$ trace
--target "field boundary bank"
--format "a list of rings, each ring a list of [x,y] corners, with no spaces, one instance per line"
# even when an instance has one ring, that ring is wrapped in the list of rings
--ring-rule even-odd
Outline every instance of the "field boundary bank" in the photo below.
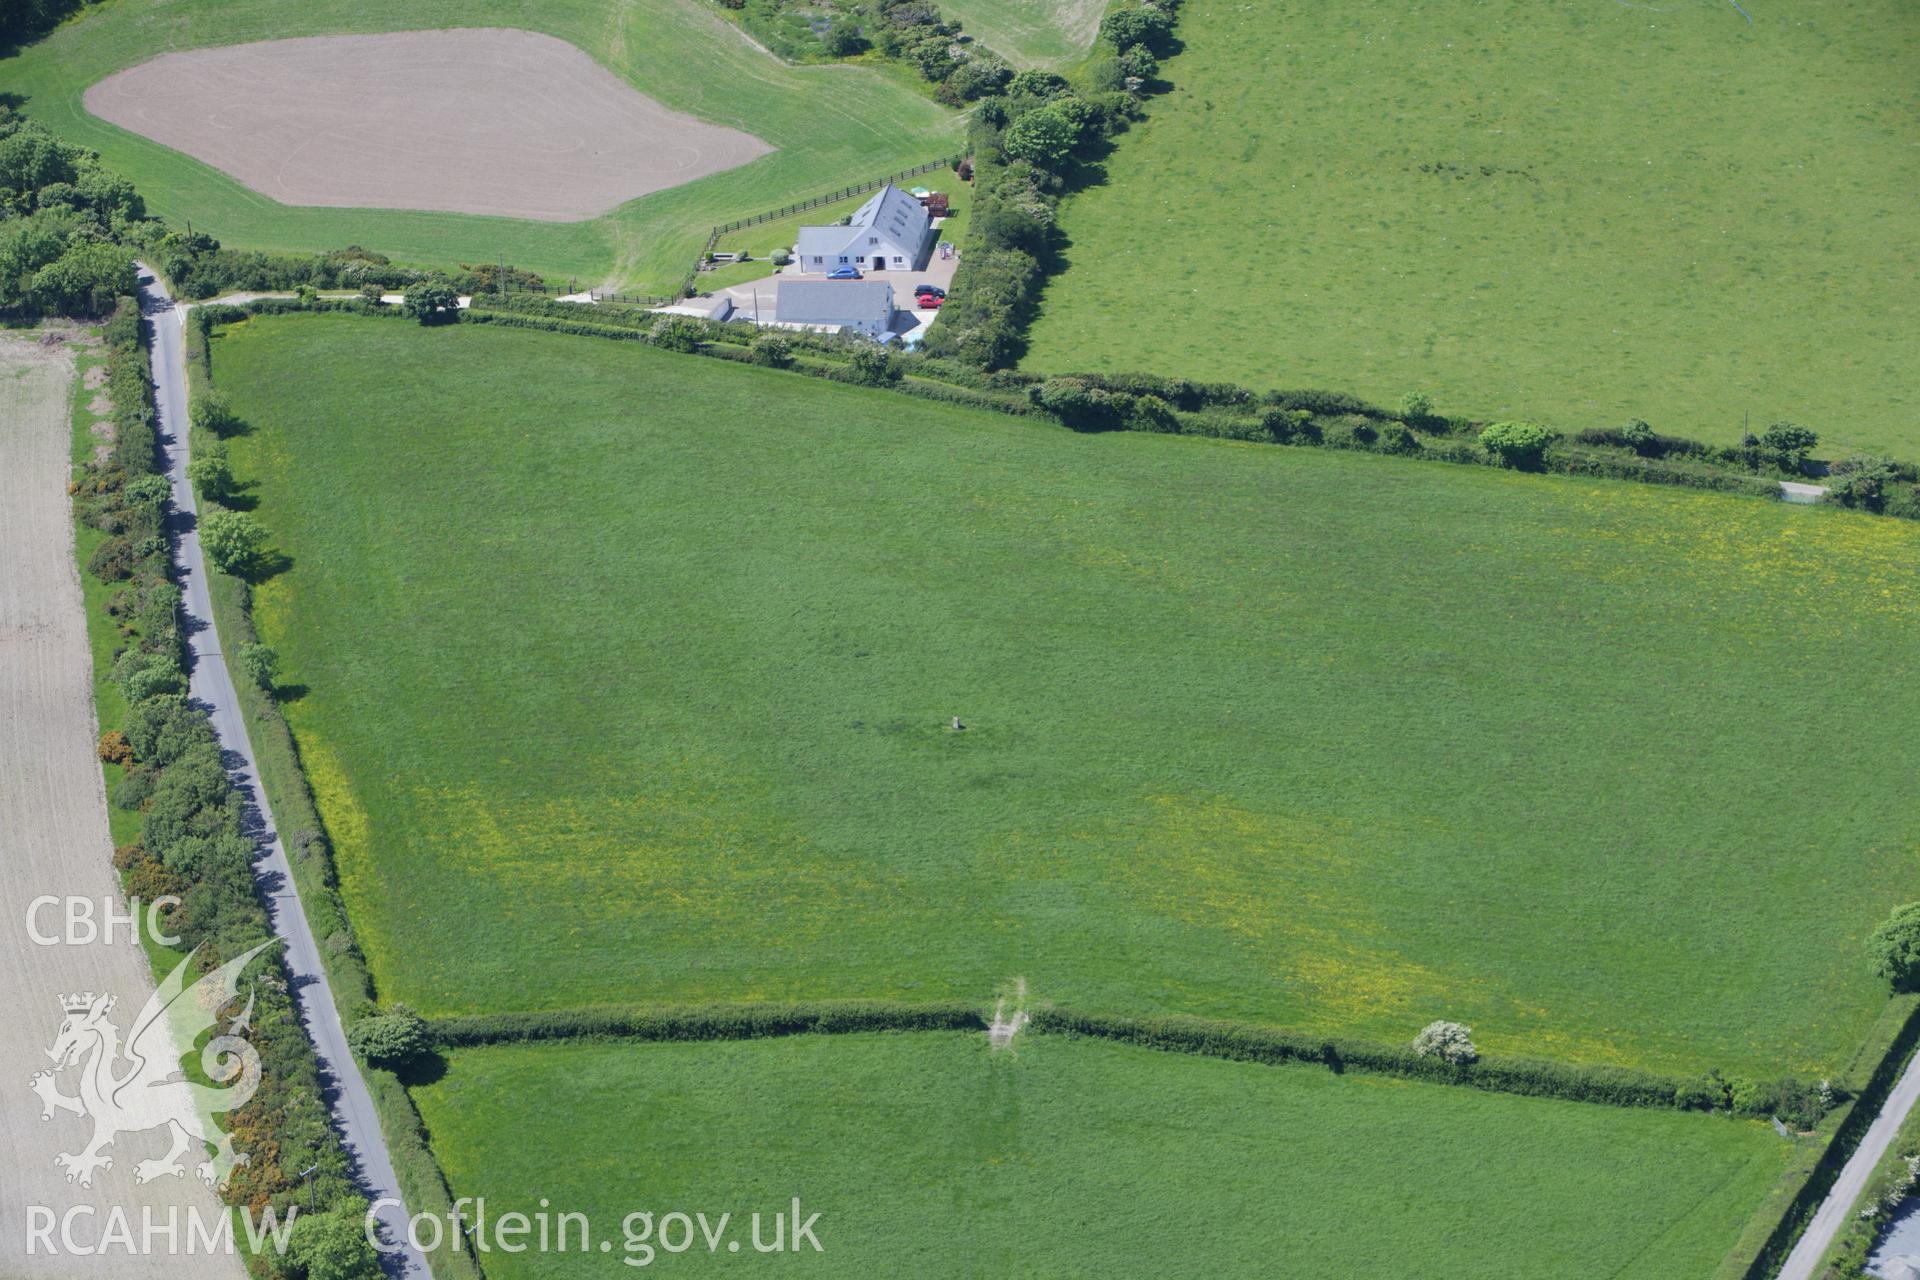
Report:
[[[1010,374],[1027,351],[1027,333],[1048,287],[1063,275],[1065,239],[1058,220],[1061,199],[1089,187],[1089,165],[1096,183],[1106,180],[1099,164],[1134,121],[1149,117],[1149,99],[1174,87],[1160,76],[1161,59],[1181,52],[1176,33],[1182,0],[1114,0],[1103,20],[1093,57],[1110,51],[1124,76],[1125,92],[1078,99],[1096,125],[1082,129],[1066,148],[1037,156],[1026,138],[1015,138],[1026,118],[1049,109],[1007,95],[981,98],[967,132],[975,209],[995,207],[996,217],[970,219],[960,259],[936,324],[926,331],[924,350],[990,373]],[[1687,468],[1740,451],[1658,433],[1638,419],[1620,430],[1589,429],[1576,433],[1579,445],[1621,445],[1635,432],[1628,454],[1563,451],[1557,462],[1572,472],[1712,489],[1740,487],[1686,474]],[[1858,456],[1834,468],[1837,484],[1818,501],[1920,520],[1920,466],[1877,456]],[[1420,456],[1422,441],[1413,431],[1450,420],[1429,413],[1425,395],[1410,396],[1423,407],[1400,415],[1367,412],[1377,423],[1391,420],[1381,449],[1368,438],[1359,447]],[[1825,475],[1825,468],[1807,469],[1812,442],[1779,468],[1784,478]],[[1066,374],[1033,381],[1066,384],[1142,380],[1140,375]],[[1155,416],[1155,407],[1138,398],[1109,406],[1117,417]],[[1669,454],[1678,454],[1683,467],[1667,467]],[[1238,438],[1248,438],[1228,427],[1219,433]],[[1150,424],[1119,429],[1162,429]],[[1742,447],[1753,453],[1750,433]],[[1785,497],[1776,486],[1767,497]]]
[[[569,1040],[692,1041],[774,1038],[804,1034],[841,1034],[871,1031],[986,1031],[988,1023],[980,1009],[968,1002],[913,1003],[851,999],[802,1002],[722,1002],[668,1006],[602,1006],[544,1012],[450,1015],[426,1020],[429,1034],[436,1046],[447,1048]]]
[[[379,1010],[376,988],[339,889],[331,842],[318,809],[295,738],[276,697],[240,672],[229,668],[254,744],[259,783],[280,820],[299,905],[312,931],[324,944],[318,951],[339,1016],[346,1027]],[[433,1154],[425,1124],[404,1085],[392,1071],[359,1061],[399,1189],[411,1212],[453,1220],[454,1200],[446,1174]],[[192,433],[197,444],[212,443],[218,437],[202,420],[215,381],[210,338],[216,306],[186,303],[183,340]],[[252,590],[247,580],[207,565],[215,631],[224,638],[221,661],[259,640],[251,618]],[[470,1240],[462,1240],[459,1248],[434,1250],[423,1255],[434,1280],[485,1280]],[[197,492],[197,501],[206,512],[227,509],[217,498]]]
[[[1781,1179],[1773,1196],[1756,1210],[1736,1254],[1730,1256],[1728,1266],[1715,1273],[1715,1280],[1760,1280],[1771,1273],[1765,1268],[1753,1269],[1748,1266],[1758,1249],[1782,1237],[1789,1244],[1799,1224],[1788,1224],[1787,1217],[1797,1204],[1809,1206],[1802,1214],[1818,1203],[1819,1194],[1806,1188],[1807,1180],[1826,1157],[1824,1144],[1819,1157],[1796,1163]],[[636,327],[624,328],[614,325],[595,325],[518,312],[463,312],[454,318],[463,323],[499,323],[534,328],[643,341],[660,345],[659,339],[669,324],[682,328],[690,325],[704,334],[709,327],[679,317],[662,324],[659,317],[630,313],[622,314],[611,308],[605,313],[610,320],[616,313]],[[1040,412],[1028,398],[1015,394],[1015,388],[1029,385],[1033,380],[998,380],[974,370],[961,370],[965,382],[953,384],[910,376],[893,385],[897,390],[909,390],[914,380],[921,380],[942,399],[951,398],[963,403],[978,403],[1017,415]],[[292,299],[261,299],[243,306],[215,305],[196,310],[196,318],[202,315],[208,328],[224,320],[240,320],[251,316],[336,311],[399,322],[408,320],[397,307],[372,308],[355,301],[320,300],[308,302]],[[854,375],[856,368],[852,353],[860,349],[849,344],[824,341],[795,343],[796,350],[806,351],[817,367],[799,370],[843,382],[874,385]],[[764,363],[754,357],[754,335],[744,333],[722,335],[696,342],[694,351],[743,362]],[[425,1154],[436,1180],[444,1190],[446,1178],[433,1158],[415,1112],[412,1131],[419,1138],[419,1150]],[[568,316],[583,314],[575,304],[546,303],[528,297],[526,305],[553,307]],[[1835,1133],[1851,1112],[1831,1114],[1819,1127],[1822,1134]],[[941,362],[898,362],[904,366],[929,375],[943,371]],[[1861,1045],[1855,1056],[1856,1063],[1873,1055],[1875,1036]],[[598,1036],[605,1039],[640,1039],[603,1026]],[[1312,1061],[1313,1055],[1279,1054],[1262,1047],[1269,1060],[1283,1061],[1303,1056]],[[521,1033],[513,1037],[521,1040],[566,1038],[557,1035],[531,1036]],[[1746,1237],[1761,1236],[1761,1244],[1746,1248]],[[1358,1070],[1367,1069],[1358,1062],[1345,1061],[1342,1066]],[[1816,1143],[1809,1139],[1804,1144],[1811,1158]],[[977,1020],[982,1016],[977,1010],[969,1010],[968,1017]],[[1784,1257],[1784,1251],[1770,1252],[1769,1258]],[[1219,1054],[1258,1059],[1251,1054]],[[467,1034],[479,1034],[480,1028],[469,1028]],[[1854,1110],[1860,1110],[1866,1102],[1855,1102]],[[1400,1050],[1388,1049],[1387,1054],[1398,1054]],[[395,1139],[389,1139],[395,1147],[402,1144]],[[473,1043],[487,1043],[492,1041],[477,1039]],[[1774,1209],[1784,1199],[1785,1207]],[[383,1125],[390,1121],[383,1113]],[[203,351],[201,360],[210,358]],[[404,1097],[404,1090],[393,1091]],[[1112,1036],[1106,1038],[1130,1038],[1126,1036]],[[848,1030],[863,1029],[849,1025]],[[874,1030],[889,1029],[875,1025]],[[990,398],[992,405],[982,403]]]
[[[1144,1048],[1267,1065],[1318,1065],[1337,1075],[1354,1072],[1476,1088],[1485,1091],[1630,1108],[1708,1111],[1734,1111],[1733,1091],[1752,1084],[1711,1073],[1698,1078],[1494,1053],[1460,1066],[1401,1047],[1340,1037],[1299,1033],[1253,1023],[1178,1015],[1147,1017],[1086,1013],[1044,1006],[1031,1012],[1028,1033],[1111,1040]],[[925,1003],[851,999],[790,1002],[721,1002],[650,1006],[596,1006],[554,1010],[442,1016],[426,1020],[430,1039],[440,1049],[562,1041],[694,1042],[879,1031],[987,1031],[990,1024],[982,1007],[963,1000]],[[1759,1088],[1736,1113],[1755,1116],[1772,1114],[1785,1086],[1816,1093],[1812,1086],[1784,1081]]]
[[[1555,438],[1535,464],[1514,467],[1481,445],[1475,433],[1484,423],[1432,415],[1420,420],[1425,438],[1387,411],[1340,392],[1309,390],[1254,393],[1246,389],[1145,375],[1038,376],[1007,371],[986,373],[955,361],[918,354],[889,356],[878,375],[855,359],[871,343],[798,332],[778,333],[790,352],[776,361],[764,358],[754,327],[610,308],[598,310],[520,292],[501,299],[478,295],[450,321],[646,343],[681,353],[712,357],[1017,416],[1039,416],[1087,433],[1135,431],[1347,452],[1568,477],[1615,480],[1780,502],[1780,477],[1746,468],[1768,466],[1762,449],[1709,446],[1679,437],[1654,437],[1677,456],[1645,456],[1613,441],[1619,433],[1597,428]],[[372,306],[355,299],[267,297],[240,304],[195,304],[215,324],[264,315],[334,313],[400,319],[398,308]],[[1077,382],[1104,396],[1113,419],[1090,423],[1050,404],[1049,384]],[[1898,519],[1920,519],[1920,485],[1915,485],[1913,505],[1865,505],[1837,489],[1815,505]],[[1102,384],[1164,389],[1171,400],[1147,390],[1102,392]],[[1920,469],[1902,462],[1900,472],[1920,477]],[[1751,461],[1740,466],[1724,459],[1729,453]]]
[[[120,775],[110,792],[116,809],[137,813],[140,837],[114,851],[115,880],[122,893],[150,900],[169,892],[187,899],[167,917],[168,927],[184,939],[180,952],[204,946],[200,973],[251,947],[277,939],[250,862],[258,849],[258,831],[241,814],[240,790],[225,763],[209,712],[189,700],[188,641],[179,622],[183,598],[172,550],[181,532],[163,461],[149,320],[134,297],[122,296],[101,328],[114,434],[109,452],[78,465],[71,488],[77,546],[95,534],[96,549],[80,569],[85,578],[133,593],[138,607],[105,621],[121,656],[110,677],[126,701],[117,721],[94,697],[102,731],[100,760]],[[250,1038],[273,1068],[252,1101],[229,1117],[229,1127],[244,1124],[249,1145],[266,1138],[280,1145],[276,1158],[238,1168],[220,1197],[228,1204],[263,1203],[310,1213],[318,1191],[321,1216],[355,1204],[364,1210],[337,1118],[320,1100],[322,1073],[316,1046],[291,995],[290,967],[281,949],[269,946],[248,970],[271,981],[251,985],[262,1006],[253,1016]],[[227,814],[199,879],[165,863],[168,815],[128,804],[131,778],[152,797],[176,770],[192,771],[210,764],[218,768],[219,790],[198,796],[190,821],[208,821],[216,810]],[[287,1159],[309,1165],[310,1183],[297,1187],[284,1176]],[[90,627],[106,598],[87,592]]]

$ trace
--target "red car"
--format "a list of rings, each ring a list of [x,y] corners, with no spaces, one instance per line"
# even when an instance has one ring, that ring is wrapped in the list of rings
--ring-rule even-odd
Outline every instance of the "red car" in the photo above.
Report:
[[[944,303],[944,295],[935,293],[917,295],[917,305],[922,309],[937,309]]]

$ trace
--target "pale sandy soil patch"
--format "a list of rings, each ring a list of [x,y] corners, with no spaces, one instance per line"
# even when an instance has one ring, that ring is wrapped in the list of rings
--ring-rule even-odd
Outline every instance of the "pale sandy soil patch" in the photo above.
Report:
[[[551,221],[588,219],[638,197],[744,164],[773,149],[759,138],[668,109],[639,92],[572,45],[546,35],[507,29],[454,30],[299,38],[169,53],[115,74],[87,89],[83,104],[95,115],[216,167],[263,194],[286,204],[435,210]]]

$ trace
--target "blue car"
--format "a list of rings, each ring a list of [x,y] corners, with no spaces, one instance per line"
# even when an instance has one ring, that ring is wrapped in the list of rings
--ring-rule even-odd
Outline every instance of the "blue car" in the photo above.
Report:
[[[838,267],[827,274],[827,278],[831,280],[854,280],[863,278],[861,271],[855,267],[849,265]]]

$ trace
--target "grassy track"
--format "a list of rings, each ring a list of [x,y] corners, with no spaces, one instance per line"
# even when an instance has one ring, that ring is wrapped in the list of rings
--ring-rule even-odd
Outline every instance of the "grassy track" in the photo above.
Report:
[[[1055,68],[1075,62],[1088,53],[1107,7],[1106,0],[993,0],[949,0],[940,8],[969,34],[1016,65]]]
[[[1023,1038],[1017,1055],[989,1053],[983,1038],[940,1033],[674,1045],[553,1045],[458,1052],[442,1082],[415,1091],[457,1195],[485,1195],[489,1211],[579,1210],[619,1245],[618,1222],[632,1211],[733,1213],[737,1237],[750,1241],[750,1213],[769,1215],[799,1195],[823,1248],[765,1264],[805,1275],[1283,1275],[1300,1280],[1377,1275],[1524,1277],[1574,1273],[1665,1280],[1708,1273],[1791,1149],[1760,1124],[1697,1115],[1639,1112],[1191,1058],[1093,1042]],[[494,1280],[605,1274],[606,1260],[577,1253],[530,1260],[492,1254],[486,1266]],[[701,1242],[691,1252],[657,1259],[677,1271],[740,1270],[723,1242],[716,1260]]]
[[[1846,1059],[1885,999],[1858,961],[1858,939],[1913,888],[1920,526],[1823,510],[1339,454],[1134,435],[1103,437],[639,347],[469,326],[433,330],[345,316],[253,320],[215,339],[216,378],[257,430],[234,450],[294,568],[259,590],[256,621],[307,695],[289,707],[384,994],[436,1012],[718,998],[982,996],[1017,973],[1039,998],[1116,1011],[1179,1010],[1402,1040],[1435,1015],[1473,1023],[1483,1046],[1670,1069],[1824,1073]]]
[[[1908,250],[1920,232],[1920,159],[1908,127],[1920,100],[1920,9],[1901,0],[1783,0],[1751,5],[1751,28],[1726,0],[1542,5],[1521,0],[1245,4],[1192,0],[1179,22],[1186,52],[1165,64],[1173,92],[1152,102],[1151,121],[1120,139],[1103,184],[1071,200],[1061,215],[1073,265],[1048,291],[1029,361],[1034,368],[1146,368],[1274,386],[1335,386],[1388,402],[1421,387],[1449,411],[1496,417],[1523,413],[1575,428],[1644,417],[1660,428],[1725,442],[1780,418],[1812,425],[1839,448],[1920,456],[1920,392],[1910,354],[1920,346],[1920,260]]]
[[[99,149],[109,165],[136,182],[153,212],[210,231],[235,248],[312,251],[358,243],[408,261],[438,264],[506,259],[561,279],[655,291],[678,283],[712,225],[935,159],[957,144],[956,118],[890,76],[852,67],[789,67],[763,53],[697,0],[477,0],[429,0],[400,9],[329,0],[291,6],[265,0],[113,0],[0,66],[7,90],[25,95],[27,112],[70,140]],[[309,35],[453,27],[517,27],[545,32],[575,44],[643,92],[674,108],[752,133],[778,149],[748,165],[629,203],[602,218],[576,223],[544,223],[453,214],[285,206],[260,195],[208,166],[98,120],[80,105],[83,90],[110,73],[169,50]]]

